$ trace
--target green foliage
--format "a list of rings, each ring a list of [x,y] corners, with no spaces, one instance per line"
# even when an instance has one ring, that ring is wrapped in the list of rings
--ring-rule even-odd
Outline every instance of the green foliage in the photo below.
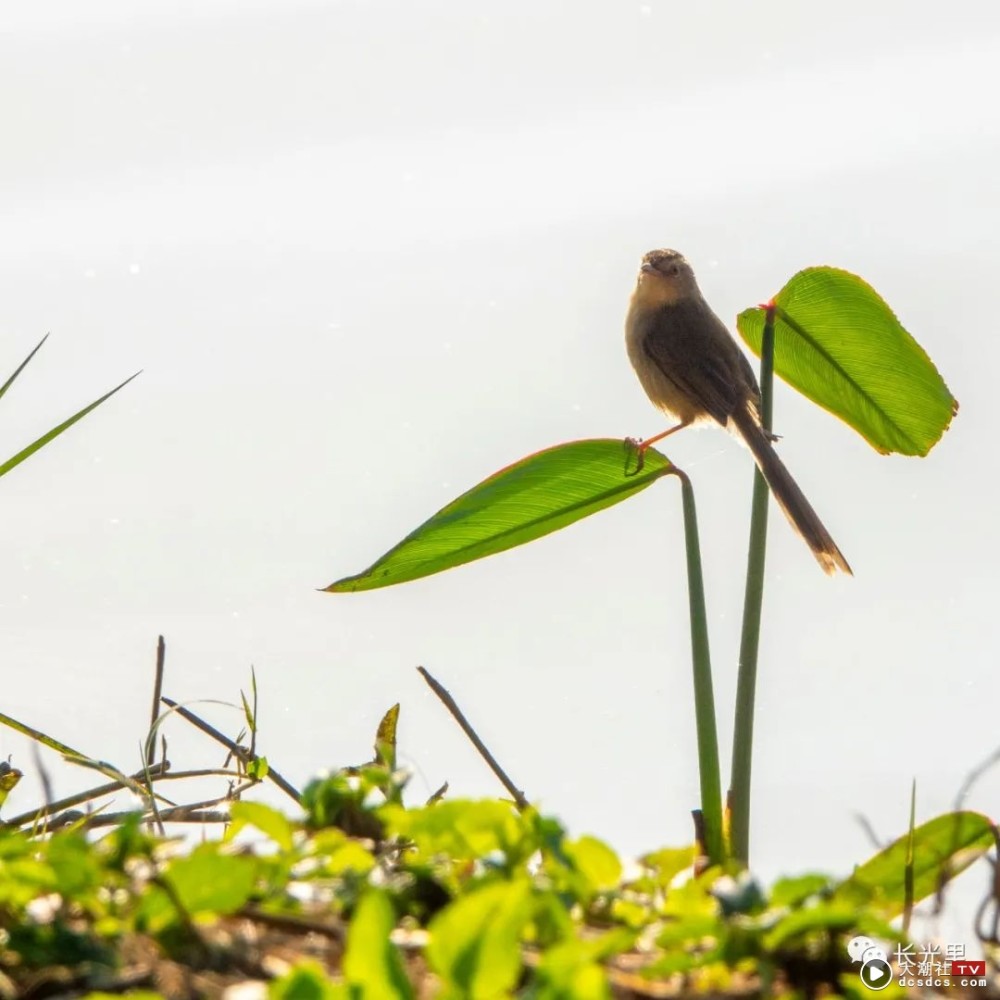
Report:
[[[522,971],[521,940],[532,914],[535,888],[527,878],[519,877],[511,881],[482,886],[456,900],[431,921],[427,959],[446,985],[446,995],[482,1000],[505,995],[517,983]]]
[[[270,838],[283,850],[292,850],[295,826],[284,814],[277,810],[260,803],[248,801],[233,802],[230,808],[231,822],[226,835],[226,839],[232,839],[247,826],[252,826]]]
[[[906,835],[840,882],[815,874],[784,878],[766,892],[745,872],[733,878],[716,867],[694,875],[695,848],[665,849],[645,855],[624,874],[622,862],[606,844],[591,836],[569,837],[557,821],[504,801],[445,801],[410,809],[386,800],[385,789],[400,789],[400,779],[376,764],[317,779],[312,792],[326,810],[349,786],[355,822],[380,830],[379,841],[315,822],[316,812],[292,818],[259,803],[234,801],[228,834],[178,854],[178,845],[152,836],[132,819],[96,841],[71,828],[40,837],[0,827],[0,916],[9,936],[0,955],[0,975],[63,967],[111,970],[122,941],[144,934],[166,954],[219,964],[229,947],[239,957],[248,944],[231,944],[232,928],[205,954],[206,934],[233,915],[241,919],[229,928],[265,919],[253,936],[265,935],[269,916],[310,926],[341,920],[347,945],[341,961],[301,961],[271,985],[271,997],[409,998],[418,994],[411,981],[423,963],[435,974],[441,998],[518,996],[534,1000],[606,1000],[619,978],[637,972],[657,982],[682,973],[693,990],[732,990],[749,979],[765,984],[780,975],[806,993],[821,986],[849,993],[857,981],[845,948],[851,937],[860,933],[893,944],[906,938],[887,922],[900,913]],[[931,895],[994,842],[987,818],[964,811],[934,819],[913,830],[914,902]],[[236,849],[252,833],[259,834],[259,850]],[[420,955],[416,966],[403,955]]]
[[[365,894],[358,903],[351,922],[343,964],[343,974],[352,996],[385,998],[385,1000],[409,1000],[414,994],[397,950],[390,940],[390,935],[396,924],[396,915],[388,896],[383,892],[373,890]]]
[[[249,777],[257,781],[263,781],[267,776],[269,772],[269,766],[266,757],[256,757],[246,763],[246,772]]]
[[[522,863],[540,847],[532,813],[521,813],[509,802],[492,800],[472,801],[455,799],[443,801],[423,808],[407,809],[400,806],[388,807],[380,811],[391,834],[409,842],[413,850],[423,857],[445,856],[458,863],[478,860],[494,854],[498,856],[497,862],[512,870]]]
[[[398,702],[387,711],[381,720],[376,734],[375,745],[375,763],[383,766],[390,772],[394,771],[396,767],[397,730],[400,707]]]
[[[797,907],[811,897],[819,894],[825,890],[829,883],[828,877],[818,874],[806,874],[801,876],[781,878],[774,885],[771,890],[771,901],[776,905],[782,906]]]
[[[261,866],[256,858],[249,856],[234,856],[226,852],[226,845],[214,842],[199,845],[190,854],[175,859],[167,864],[144,896],[137,913],[137,922],[147,932],[159,934],[177,926],[186,925],[193,919],[234,913],[242,907],[252,895]]]
[[[0,761],[0,807],[2,807],[9,794],[17,785],[23,776],[22,772],[14,768],[6,761]]]
[[[375,762],[357,767],[346,768],[314,780],[307,785],[302,794],[301,802],[306,812],[307,824],[315,828],[335,826],[352,835],[363,836],[378,840],[383,837],[383,823],[372,807],[377,804],[399,801],[406,775],[391,770],[383,764]]]
[[[268,993],[269,1000],[340,1000],[349,996],[343,985],[334,983],[327,975],[321,965],[316,961],[305,960],[295,964],[291,970],[271,984]]]
[[[946,430],[958,406],[932,362],[875,290],[856,275],[831,267],[812,267],[797,273],[775,297],[774,371],[804,395],[848,423],[879,452],[925,456]],[[737,318],[738,330],[755,353],[761,352],[766,306],[744,310]]]
[[[235,856],[225,853],[224,846],[217,843],[205,843],[197,846],[190,854],[172,861],[161,876],[162,880],[169,885],[172,896],[187,914],[194,916],[205,914],[226,914],[235,912],[249,899],[254,887],[258,866],[256,859],[250,856]]]
[[[568,997],[578,1000],[609,1000],[611,993],[607,975],[602,962],[631,951],[636,936],[628,930],[616,929],[593,938],[583,939],[574,937],[560,942],[545,951],[534,972],[534,981],[525,994],[533,1000],[561,1000]]]
[[[341,579],[324,589],[329,592],[350,592],[374,589],[420,578],[524,544],[633,496],[671,470],[669,461],[653,449],[646,450],[644,471],[629,476],[625,467],[626,454],[621,440],[600,439],[571,442],[536,453],[501,470],[447,505],[361,574]]]
[[[317,877],[333,882],[356,884],[373,870],[376,864],[376,858],[372,850],[362,841],[351,837],[338,829],[316,831],[305,841],[302,850],[303,857],[308,859],[309,867]]]
[[[582,901],[587,902],[601,892],[609,891],[616,887],[621,879],[622,865],[614,851],[603,842],[591,836],[585,836],[573,841],[565,841],[561,853],[568,863],[567,869],[571,877],[565,880],[565,888]]]

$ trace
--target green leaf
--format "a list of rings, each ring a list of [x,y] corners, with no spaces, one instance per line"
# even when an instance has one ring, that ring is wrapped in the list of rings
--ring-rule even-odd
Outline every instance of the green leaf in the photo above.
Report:
[[[248,825],[255,827],[276,843],[282,850],[290,850],[293,845],[294,827],[287,817],[277,810],[258,802],[236,801],[231,804],[230,809],[231,822],[226,834],[226,840],[230,840]]]
[[[360,574],[338,580],[324,590],[339,593],[375,589],[423,577],[524,544],[628,498],[646,488],[672,468],[666,457],[653,449],[646,450],[643,472],[627,476],[625,466],[627,454],[621,439],[598,439],[571,442],[533,454],[498,472],[450,503]]]
[[[563,1000],[568,997],[578,1000],[611,1000],[612,995],[605,970],[597,963],[580,961],[572,966],[568,966],[566,955],[567,948],[546,952],[536,972],[537,986],[531,996],[532,1000]]]
[[[61,434],[133,380],[139,374],[138,372],[42,436],[8,460],[0,465],[0,478]],[[17,373],[2,387],[6,389]]]
[[[386,775],[385,768],[371,768],[352,769],[352,773],[341,771],[312,780],[303,791],[301,803],[306,813],[306,825],[314,829],[336,826],[350,835],[368,837],[375,840],[381,839],[383,834],[382,820],[377,815],[373,796],[382,786],[379,781],[384,781]]]
[[[141,798],[145,797],[146,789],[134,779],[126,775],[109,763],[91,758],[43,733],[0,712],[0,723],[63,755],[68,762],[78,766],[96,770],[119,782]]]
[[[396,770],[397,731],[400,706],[397,702],[385,714],[381,720],[377,730],[374,748],[375,752],[375,761],[383,765],[390,770]]]
[[[638,935],[630,931],[618,928],[598,937],[584,940],[572,938],[545,950],[535,970],[535,990],[532,994],[533,1000],[560,1000],[570,996],[575,1000],[607,1000],[612,996],[605,971],[599,962],[631,950]]]
[[[4,831],[0,828],[0,896],[0,910],[7,912],[16,911],[38,896],[59,890],[58,876],[52,865],[38,857],[37,846],[29,837],[17,831]]]
[[[12,767],[7,761],[0,761],[0,808],[4,804],[9,794],[16,786],[24,775],[21,771]]]
[[[254,758],[247,763],[246,768],[248,777],[257,781],[262,781],[266,778],[269,771],[269,765],[266,757],[261,756]]]
[[[364,847],[360,841],[349,837],[337,828],[327,828],[310,835],[302,844],[303,854],[312,860],[295,875],[303,881],[343,876],[347,873],[365,876],[375,867],[375,859],[372,853]]]
[[[941,815],[915,828],[900,838],[857,868],[849,878],[838,886],[832,897],[834,902],[844,902],[856,906],[876,904],[890,917],[898,915],[904,909],[907,855],[911,842],[913,855],[913,903],[918,902],[935,892],[976,860],[996,843],[994,827],[986,816],[974,812],[962,811]]]
[[[313,960],[301,960],[288,973],[271,983],[268,989],[268,1000],[337,1000],[348,997],[343,985],[334,984],[325,973],[321,964]]]
[[[46,334],[13,373],[0,388],[0,398],[2,398],[16,379],[44,344],[48,338],[49,334]]]
[[[778,921],[765,937],[765,945],[768,950],[776,950],[789,942],[817,932],[841,932],[857,929],[859,914],[855,907],[845,902],[822,902],[808,908],[795,910]]]
[[[256,723],[254,713],[245,695],[241,690],[240,694],[245,717],[247,723],[248,731],[253,734],[256,730]]]
[[[333,850],[323,858],[323,865],[319,873],[328,876],[341,876],[347,873],[354,873],[360,875],[367,875],[376,865],[375,859],[371,852],[364,847],[357,840],[347,839],[342,846]]]
[[[98,856],[84,835],[75,831],[67,831],[54,835],[47,845],[46,859],[56,875],[60,892],[66,900],[77,899],[101,886],[104,880]]]
[[[572,864],[574,870],[586,883],[587,895],[614,888],[618,885],[622,872],[621,862],[612,849],[603,842],[591,836],[583,836],[577,840],[564,842],[563,851]]]
[[[770,893],[770,903],[774,906],[784,906],[797,907],[806,902],[809,898],[820,894],[828,890],[831,884],[829,877],[815,873],[782,878],[775,882]]]
[[[371,891],[360,900],[351,920],[347,938],[347,946],[343,962],[343,970],[352,995],[360,998],[377,997],[387,1000],[402,1000],[413,997],[412,987],[406,976],[397,950],[390,940],[390,935],[395,926],[395,914],[387,895],[378,891]]]
[[[775,297],[775,340],[774,363],[776,373],[800,392],[850,425],[879,452],[925,456],[940,438],[959,407],[929,357],[902,325],[879,294],[858,276],[832,267],[813,267],[797,273]],[[740,313],[736,325],[747,344],[760,355],[766,308],[758,306]]]
[[[693,866],[699,852],[696,844],[681,848],[666,848],[647,854],[641,858],[643,865],[650,869],[656,885],[665,890],[679,873]]]
[[[520,937],[532,914],[532,886],[526,879],[513,882],[489,885],[456,900],[436,915],[429,925],[430,938],[426,950],[428,962],[449,987],[470,1000],[504,997],[516,984],[522,968]]]
[[[530,855],[539,846],[525,818],[511,802],[493,800],[465,800],[456,799],[438,802],[421,808],[405,809],[399,806],[385,806],[380,812],[390,834],[413,842],[414,846],[428,856],[442,854],[456,861],[464,861],[480,859],[496,851],[521,857]]]
[[[170,885],[184,909],[191,915],[202,913],[225,914],[234,912],[244,905],[253,891],[258,867],[256,859],[246,856],[232,856],[219,853],[219,845],[210,843],[198,847],[188,856],[177,859],[172,863],[163,877]]]
[[[789,913],[780,919],[763,936],[763,947],[770,952],[795,948],[810,950],[809,943],[826,940],[838,936],[849,938],[859,935],[869,936],[875,939],[896,940],[900,935],[892,926],[871,913],[843,901],[821,901]]]

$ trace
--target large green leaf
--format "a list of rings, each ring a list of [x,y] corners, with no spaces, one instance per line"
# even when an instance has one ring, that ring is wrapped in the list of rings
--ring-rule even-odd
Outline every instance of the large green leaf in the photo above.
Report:
[[[774,371],[807,397],[854,427],[878,452],[925,456],[940,438],[959,407],[929,357],[902,325],[879,294],[858,276],[832,267],[813,267],[797,273],[774,298],[775,318]],[[766,309],[762,306],[744,310],[736,320],[742,337],[756,353],[760,353]]]
[[[430,937],[426,950],[427,960],[449,991],[445,995],[466,997],[472,1000],[486,1000],[509,996],[519,977],[522,967],[520,938],[532,915],[532,885],[527,879],[520,879],[512,882],[488,885],[455,900],[435,916],[428,927]]]
[[[388,896],[376,889],[362,896],[351,919],[343,965],[344,974],[352,997],[378,997],[387,1000],[407,1000],[414,995],[412,987],[406,976],[400,954],[390,938],[396,923],[396,916]]]
[[[220,843],[208,843],[197,846],[189,855],[174,860],[162,877],[170,886],[176,900],[189,915],[205,913],[216,915],[233,913],[245,904],[253,892],[259,867],[258,861],[249,855],[233,856],[223,853]]]
[[[538,452],[503,469],[450,503],[360,574],[337,581],[324,589],[329,592],[350,592],[374,589],[416,579],[515,547],[559,529],[640,492],[672,468],[667,458],[654,449],[646,449],[643,471],[633,475],[626,472],[626,454],[621,439],[598,439],[572,442]]]
[[[935,892],[991,848],[996,842],[992,821],[982,814],[966,811],[959,811],[941,815],[915,828],[912,833],[913,883],[911,903],[915,903]],[[906,903],[906,869],[911,835],[907,833],[856,869],[850,877],[836,888],[832,898],[835,903],[849,903],[856,906],[877,905],[891,918],[902,912]]]

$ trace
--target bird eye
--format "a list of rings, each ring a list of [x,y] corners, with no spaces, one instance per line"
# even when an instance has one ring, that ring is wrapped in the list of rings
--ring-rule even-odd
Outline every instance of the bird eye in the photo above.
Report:
[[[669,268],[669,274],[673,276],[679,275],[680,271],[680,267],[676,264],[672,264]]]

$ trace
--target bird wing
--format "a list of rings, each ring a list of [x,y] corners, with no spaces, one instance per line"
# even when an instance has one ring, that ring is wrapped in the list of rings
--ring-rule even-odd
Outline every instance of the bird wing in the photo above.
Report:
[[[643,342],[644,351],[666,378],[670,380],[702,410],[723,426],[743,399],[747,380],[755,387],[756,382],[749,364],[720,320],[710,311],[698,309],[688,303],[677,303],[661,310],[650,327]]]

